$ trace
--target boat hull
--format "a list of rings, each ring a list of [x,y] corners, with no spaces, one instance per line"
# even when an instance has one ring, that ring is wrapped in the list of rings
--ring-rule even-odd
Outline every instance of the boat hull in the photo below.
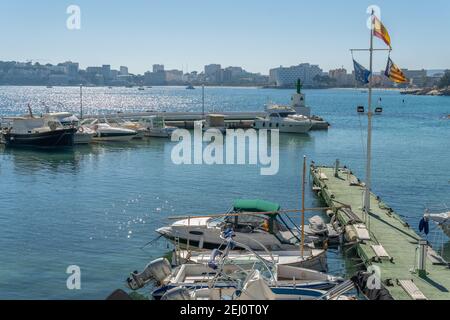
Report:
[[[258,130],[264,129],[271,130],[279,130],[280,133],[289,133],[304,134],[308,133],[311,129],[312,127],[312,123],[310,122],[306,122],[287,124],[277,123],[273,123],[267,120],[256,119],[254,123],[254,128]]]
[[[93,141],[100,142],[124,142],[131,141],[134,137],[135,139],[136,134],[122,133],[99,133],[99,132],[93,137]]]
[[[45,148],[68,147],[74,146],[74,140],[76,129],[72,128],[68,129],[60,129],[52,131],[38,133],[24,134],[4,133],[4,141],[7,147],[22,147]]]

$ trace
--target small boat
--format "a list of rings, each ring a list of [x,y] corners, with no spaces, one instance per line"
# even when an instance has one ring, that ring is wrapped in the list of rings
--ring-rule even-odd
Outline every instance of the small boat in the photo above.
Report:
[[[322,249],[313,249],[305,247],[302,256],[300,249],[295,251],[272,251],[270,253],[259,253],[260,257],[267,260],[271,260],[279,266],[286,266],[304,268],[321,272],[326,272],[328,268],[327,264],[326,251]],[[198,263],[203,264],[208,262],[211,255],[211,251],[197,251],[179,250],[177,258],[187,263]],[[238,261],[242,264],[251,265],[255,263],[255,259],[254,255],[246,253],[245,251],[239,250],[233,250],[227,255],[230,259]]]
[[[27,117],[16,117],[14,118],[9,118],[10,122],[10,126],[3,130],[3,140],[6,146],[11,147],[23,147],[46,148],[69,147],[74,146],[74,137],[77,130],[76,128],[64,128],[57,120],[41,118]]]
[[[188,90],[195,90],[195,87],[191,85],[190,85],[185,88]]]
[[[141,273],[134,271],[127,280],[128,286],[133,290],[141,289],[154,280],[159,286],[152,294],[155,299],[159,299],[171,290],[180,287],[197,290],[214,288],[232,292],[241,288],[241,284],[256,270],[260,271],[270,288],[278,288],[293,289],[298,288],[320,290],[328,290],[343,282],[342,278],[303,268],[278,264],[269,251],[265,257],[243,244],[236,243],[233,239],[233,234],[228,232],[227,245],[223,251],[215,250],[211,253],[206,262],[190,263],[185,263],[172,267],[166,258],[162,258],[152,261]],[[244,259],[235,256],[231,249],[237,245],[246,248],[245,255],[250,259]],[[179,260],[175,252],[171,262]],[[297,255],[301,254],[298,250]]]
[[[159,116],[151,116],[145,117],[140,119],[139,122],[140,126],[144,129],[144,135],[147,137],[151,137],[170,138],[172,134],[177,128],[173,127],[167,126],[163,117]]]
[[[122,119],[118,118],[112,118],[108,119],[102,119],[102,122],[110,125],[114,127],[123,128],[133,130],[137,132],[137,133],[133,139],[143,139],[145,135],[146,131],[144,127],[138,122],[135,122]]]
[[[80,126],[80,121],[76,116],[69,112],[56,112],[54,113],[47,113],[43,115],[44,118],[55,119],[61,123],[63,127],[67,128],[72,127],[76,127],[77,129],[74,139],[74,144],[78,145],[83,144],[90,144],[95,134],[95,131],[86,126]]]
[[[49,89],[53,88],[53,86],[52,86],[48,85],[50,86],[45,87]]]
[[[85,126],[95,131],[95,134],[92,141],[99,142],[120,142],[120,141],[124,142],[132,140],[137,134],[137,132],[133,130],[118,127],[114,127],[106,123],[102,122],[98,119],[87,119],[81,122],[81,126]]]
[[[428,213],[430,212],[425,213],[423,218],[420,223],[419,227],[420,231],[425,231],[425,233],[429,233],[429,221],[432,221],[437,224],[448,237],[450,237],[450,211],[446,212],[440,213]]]
[[[139,91],[143,91],[146,89],[143,87],[139,87],[138,89]]]
[[[267,114],[265,118],[257,117],[253,125],[255,129],[273,129],[278,130],[282,133],[291,133],[304,134],[310,131],[313,125],[311,120],[303,115],[299,115],[291,108],[279,106],[273,106],[266,110]]]
[[[243,243],[254,250],[261,250],[261,245],[274,251],[293,251],[298,250],[301,236],[301,232],[297,226],[291,227],[287,224],[285,219],[291,219],[286,215],[280,213],[280,205],[271,202],[260,200],[236,200],[232,207],[227,213],[214,217],[198,217],[186,218],[175,222],[170,226],[157,229],[156,232],[170,241],[187,245],[202,249],[213,249],[219,247],[223,242],[221,235],[223,229],[230,226],[234,231],[237,242]],[[310,237],[306,235],[305,243],[313,247],[313,243],[316,238],[315,236]]]

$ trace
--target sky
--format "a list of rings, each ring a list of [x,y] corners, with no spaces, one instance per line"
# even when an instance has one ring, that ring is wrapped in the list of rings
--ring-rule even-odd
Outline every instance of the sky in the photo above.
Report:
[[[391,34],[393,50],[391,57],[401,68],[418,69],[445,69],[450,67],[450,0],[421,1],[417,0],[344,0],[275,0],[130,0],[126,1],[96,0],[0,0],[0,60],[29,61],[54,64],[70,60],[80,63],[81,67],[109,64],[116,69],[122,65],[128,66],[130,72],[138,74],[150,70],[153,64],[162,63],[169,69],[181,69],[185,71],[202,71],[205,64],[218,63],[224,66],[243,66],[247,71],[268,74],[270,68],[305,63],[317,64],[325,71],[343,66],[349,70],[353,69],[349,48],[366,48],[369,44],[369,30],[366,25],[368,17],[367,8],[371,5],[377,5],[381,11],[381,19]],[[70,15],[66,12],[68,5],[78,5],[81,10],[81,30],[69,30],[65,24]],[[386,63],[386,52],[379,52],[375,54],[374,65],[375,70],[382,70]],[[369,59],[367,53],[358,53],[355,58],[367,67]],[[384,43],[376,38],[375,47],[385,48]]]

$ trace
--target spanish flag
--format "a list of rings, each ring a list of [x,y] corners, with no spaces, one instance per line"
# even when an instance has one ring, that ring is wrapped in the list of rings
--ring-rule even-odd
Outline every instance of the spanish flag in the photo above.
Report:
[[[390,36],[387,30],[379,19],[375,16],[373,16],[373,35],[381,39],[391,48],[391,41]]]
[[[404,83],[408,82],[408,80],[400,68],[394,63],[393,62],[389,56],[387,66],[385,71],[385,75],[392,81],[398,83]]]

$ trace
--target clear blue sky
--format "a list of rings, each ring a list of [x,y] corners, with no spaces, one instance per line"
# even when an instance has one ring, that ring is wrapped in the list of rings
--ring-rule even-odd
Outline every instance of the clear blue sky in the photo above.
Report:
[[[381,7],[382,19],[390,32],[394,50],[391,58],[403,68],[424,68],[433,69],[450,68],[450,0],[421,1],[417,0],[348,0],[342,1],[308,0],[190,0],[130,0],[126,1],[100,0],[37,0],[0,0],[0,60],[38,61],[44,63],[55,63],[70,60],[79,62],[83,68],[92,65],[111,64],[115,69],[124,64],[130,67],[130,72],[143,73],[155,63],[163,63],[169,68],[202,70],[204,64],[213,63],[242,66],[249,71],[267,73],[269,68],[281,65],[287,66],[305,62],[318,64],[325,70],[342,66],[351,69],[351,58],[347,49],[367,46],[369,39],[366,24],[366,9],[371,3]],[[69,31],[66,27],[66,9],[72,3],[81,7],[81,31]],[[384,69],[385,54],[377,54],[375,66],[377,70]],[[359,60],[367,65],[368,59],[365,55],[358,55]],[[377,46],[384,47],[383,42],[376,40]]]

